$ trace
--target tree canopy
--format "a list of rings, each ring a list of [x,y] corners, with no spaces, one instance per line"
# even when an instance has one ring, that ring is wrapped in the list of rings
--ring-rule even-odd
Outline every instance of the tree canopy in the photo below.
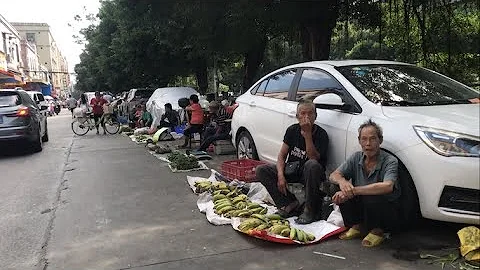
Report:
[[[77,89],[83,91],[101,90],[118,92],[137,87],[159,87],[178,84],[194,84],[201,93],[212,91],[221,85],[233,91],[241,91],[248,88],[259,77],[281,66],[311,60],[340,59],[387,59],[413,63],[433,69],[468,84],[478,84],[479,78],[480,32],[479,3],[472,0],[437,1],[431,0],[326,0],[308,1],[262,0],[250,1],[246,0],[228,1],[112,0],[103,2],[97,17],[85,16],[92,24],[80,31],[79,42],[85,42],[85,51],[80,55],[81,62],[74,68],[77,75]],[[82,15],[75,20],[83,20]]]

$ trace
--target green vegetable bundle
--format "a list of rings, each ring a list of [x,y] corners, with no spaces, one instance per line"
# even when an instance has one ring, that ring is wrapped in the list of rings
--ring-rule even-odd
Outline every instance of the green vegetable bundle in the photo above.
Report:
[[[193,169],[201,167],[200,166],[197,159],[193,156],[187,156],[182,153],[178,152],[172,152],[167,157],[170,162],[172,167],[178,170],[188,170]]]

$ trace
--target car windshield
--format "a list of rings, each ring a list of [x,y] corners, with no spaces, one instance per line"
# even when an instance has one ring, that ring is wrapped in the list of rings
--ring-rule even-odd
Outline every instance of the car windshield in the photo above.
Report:
[[[21,104],[21,100],[18,94],[13,92],[0,92],[0,107],[9,107],[16,106]]]
[[[337,70],[351,82],[366,98],[375,103],[387,106],[420,106],[475,103],[479,96],[478,92],[455,81],[423,68],[407,65],[363,65],[361,66],[351,66],[337,67]]]

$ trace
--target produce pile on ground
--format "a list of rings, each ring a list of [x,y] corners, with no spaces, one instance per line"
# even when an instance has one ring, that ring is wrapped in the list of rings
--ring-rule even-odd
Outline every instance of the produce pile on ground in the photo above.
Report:
[[[192,156],[188,156],[180,152],[176,151],[171,153],[167,156],[167,159],[171,162],[170,164],[174,169],[181,170],[189,170],[199,168],[200,166],[196,157]]]
[[[147,143],[150,138],[151,140],[151,137],[147,135],[136,135],[135,138],[136,142],[139,143]]]
[[[314,235],[297,228],[291,227],[288,221],[284,219],[280,216],[275,214],[270,215],[252,214],[251,217],[243,221],[238,227],[239,230],[245,233],[250,234],[253,230],[258,231],[262,231],[266,230],[270,234],[287,238],[296,241],[303,243],[308,243],[316,240]]]
[[[209,181],[203,181],[195,183],[196,191],[198,193],[209,192],[211,193],[214,205],[214,213],[227,218],[236,217],[249,217],[255,214],[267,214],[267,209],[259,204],[252,202],[248,199],[247,195],[243,193],[241,188],[234,186],[229,186],[224,182],[213,183]]]

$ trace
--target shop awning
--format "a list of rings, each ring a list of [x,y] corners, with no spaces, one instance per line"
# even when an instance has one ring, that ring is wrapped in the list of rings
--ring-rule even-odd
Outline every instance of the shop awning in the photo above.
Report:
[[[16,83],[22,83],[22,81],[23,81],[21,76],[14,73],[2,70],[0,70],[0,84],[11,83],[15,84]]]

